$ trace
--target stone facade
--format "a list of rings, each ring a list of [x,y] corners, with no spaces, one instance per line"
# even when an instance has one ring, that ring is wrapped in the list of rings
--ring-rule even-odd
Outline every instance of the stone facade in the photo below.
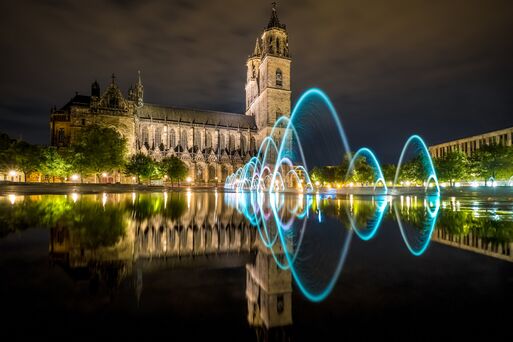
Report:
[[[115,81],[114,74],[111,82],[103,94],[100,91],[100,85],[96,81],[91,85],[91,96],[77,94],[62,108],[52,110],[50,120],[51,146],[65,147],[72,143],[80,129],[88,125],[95,124],[114,128],[127,139],[129,155],[139,152],[147,154],[158,160],[168,156],[177,156],[189,166],[189,177],[197,184],[214,183],[223,182],[226,177],[256,154],[262,140],[271,133],[272,127],[279,116],[289,116],[291,108],[290,73],[290,59],[286,26],[280,23],[274,6],[267,26],[256,42],[254,50],[247,61],[246,106],[245,115],[233,113],[181,108],[152,104],[144,102],[144,89],[140,74],[135,86],[130,88],[125,98]],[[102,180],[106,182],[121,179],[117,176]],[[278,129],[277,134],[282,136],[283,132]]]

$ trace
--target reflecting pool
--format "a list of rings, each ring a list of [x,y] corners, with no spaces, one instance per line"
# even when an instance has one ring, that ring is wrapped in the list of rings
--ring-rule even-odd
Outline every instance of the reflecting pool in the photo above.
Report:
[[[5,313],[4,330],[22,336],[33,332],[41,336],[80,338],[103,336],[152,338],[157,336],[242,340],[301,340],[324,339],[328,336],[368,338],[374,336],[406,339],[417,338],[511,336],[510,326],[513,320],[513,203],[507,198],[408,196],[298,195],[183,191],[151,193],[40,195],[0,195],[0,241],[1,301]]]

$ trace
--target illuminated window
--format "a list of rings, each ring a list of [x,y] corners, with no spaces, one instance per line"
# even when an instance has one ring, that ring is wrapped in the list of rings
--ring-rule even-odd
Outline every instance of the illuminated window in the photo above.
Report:
[[[231,152],[235,150],[235,139],[233,135],[230,135],[229,138],[229,151]]]
[[[180,143],[183,148],[186,149],[187,149],[187,134],[186,130],[182,130],[181,135],[181,139]]]
[[[176,144],[176,140],[175,131],[176,130],[172,129],[169,132],[169,143],[171,148],[174,148]]]
[[[206,144],[205,142],[206,148],[212,148],[212,135],[211,133],[207,133],[206,136]]]
[[[156,128],[155,131],[155,147],[160,146],[161,142],[162,142],[161,139],[161,130],[160,128]]]
[[[240,148],[242,153],[245,153],[246,151],[246,138],[242,135],[241,134],[240,143]]]

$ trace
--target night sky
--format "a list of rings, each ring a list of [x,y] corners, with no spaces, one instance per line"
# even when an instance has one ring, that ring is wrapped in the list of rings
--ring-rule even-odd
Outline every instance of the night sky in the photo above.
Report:
[[[349,1],[289,0],[279,1],[278,12],[281,22],[287,25],[292,63],[293,105],[302,92],[313,86],[322,88],[330,96],[342,119],[352,146],[368,146],[376,150],[384,161],[395,159],[408,135],[418,132],[431,144],[476,133],[513,126],[513,1],[460,0],[444,1]],[[145,102],[243,113],[244,107],[245,61],[270,16],[270,1],[100,1],[18,0],[1,2],[0,41],[1,56],[0,85],[0,130],[35,143],[49,143],[49,110],[52,105],[63,106],[76,92],[90,94],[90,85],[96,78],[104,90],[114,71],[118,83],[125,92],[141,70],[145,89]]]

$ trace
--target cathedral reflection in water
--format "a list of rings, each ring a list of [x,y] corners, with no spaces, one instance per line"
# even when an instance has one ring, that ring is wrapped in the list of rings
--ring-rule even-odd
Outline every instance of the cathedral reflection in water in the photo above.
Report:
[[[77,283],[86,284],[90,293],[114,298],[121,286],[128,284],[138,304],[144,291],[144,274],[178,267],[229,268],[246,268],[247,321],[261,339],[289,337],[292,322],[293,276],[286,266],[288,257],[294,252],[294,259],[303,246],[295,240],[279,240],[276,218],[267,207],[260,212],[265,223],[265,232],[260,228],[261,221],[254,221],[249,213],[253,209],[237,194],[189,191],[168,193],[141,193],[56,196],[13,196],[0,198],[0,216],[3,236],[22,227],[50,227],[49,253],[51,264],[61,267]],[[365,198],[347,198],[295,196],[288,196],[280,205],[283,211],[279,222],[301,222],[302,231],[315,224],[322,225],[321,233],[326,235],[332,225],[336,231],[354,232],[362,240],[373,238],[382,221],[387,220],[400,227],[405,244],[413,252],[427,248],[430,241],[512,262],[513,240],[513,222],[511,212],[506,210],[508,205],[464,204],[442,200],[439,212],[425,207],[427,202],[415,199]],[[311,261],[309,252],[304,255],[299,252],[298,262]],[[314,245],[316,251],[322,256],[330,251]],[[262,239],[262,235],[276,238],[277,244]],[[282,241],[289,243],[284,251]],[[342,244],[333,244],[339,250]]]
[[[53,264],[61,266],[73,279],[89,282],[89,289],[93,294],[103,290],[113,297],[123,280],[132,278],[133,289],[139,302],[144,284],[143,274],[165,268],[182,267],[213,267],[220,262],[226,267],[246,267],[246,294],[248,310],[247,320],[250,326],[254,327],[259,337],[287,336],[287,326],[292,325],[292,281],[290,272],[277,267],[270,250],[264,246],[257,236],[257,232],[242,214],[223,200],[223,194],[209,193],[181,192],[183,193],[109,195],[106,201],[104,195],[84,195],[76,204],[94,203],[98,207],[103,200],[103,208],[113,204],[118,206],[124,214],[119,223],[125,227],[113,245],[93,244],[83,230],[69,225],[57,223],[50,229],[50,257]],[[275,255],[282,253],[280,245],[273,246]],[[93,228],[84,226],[85,230]]]

